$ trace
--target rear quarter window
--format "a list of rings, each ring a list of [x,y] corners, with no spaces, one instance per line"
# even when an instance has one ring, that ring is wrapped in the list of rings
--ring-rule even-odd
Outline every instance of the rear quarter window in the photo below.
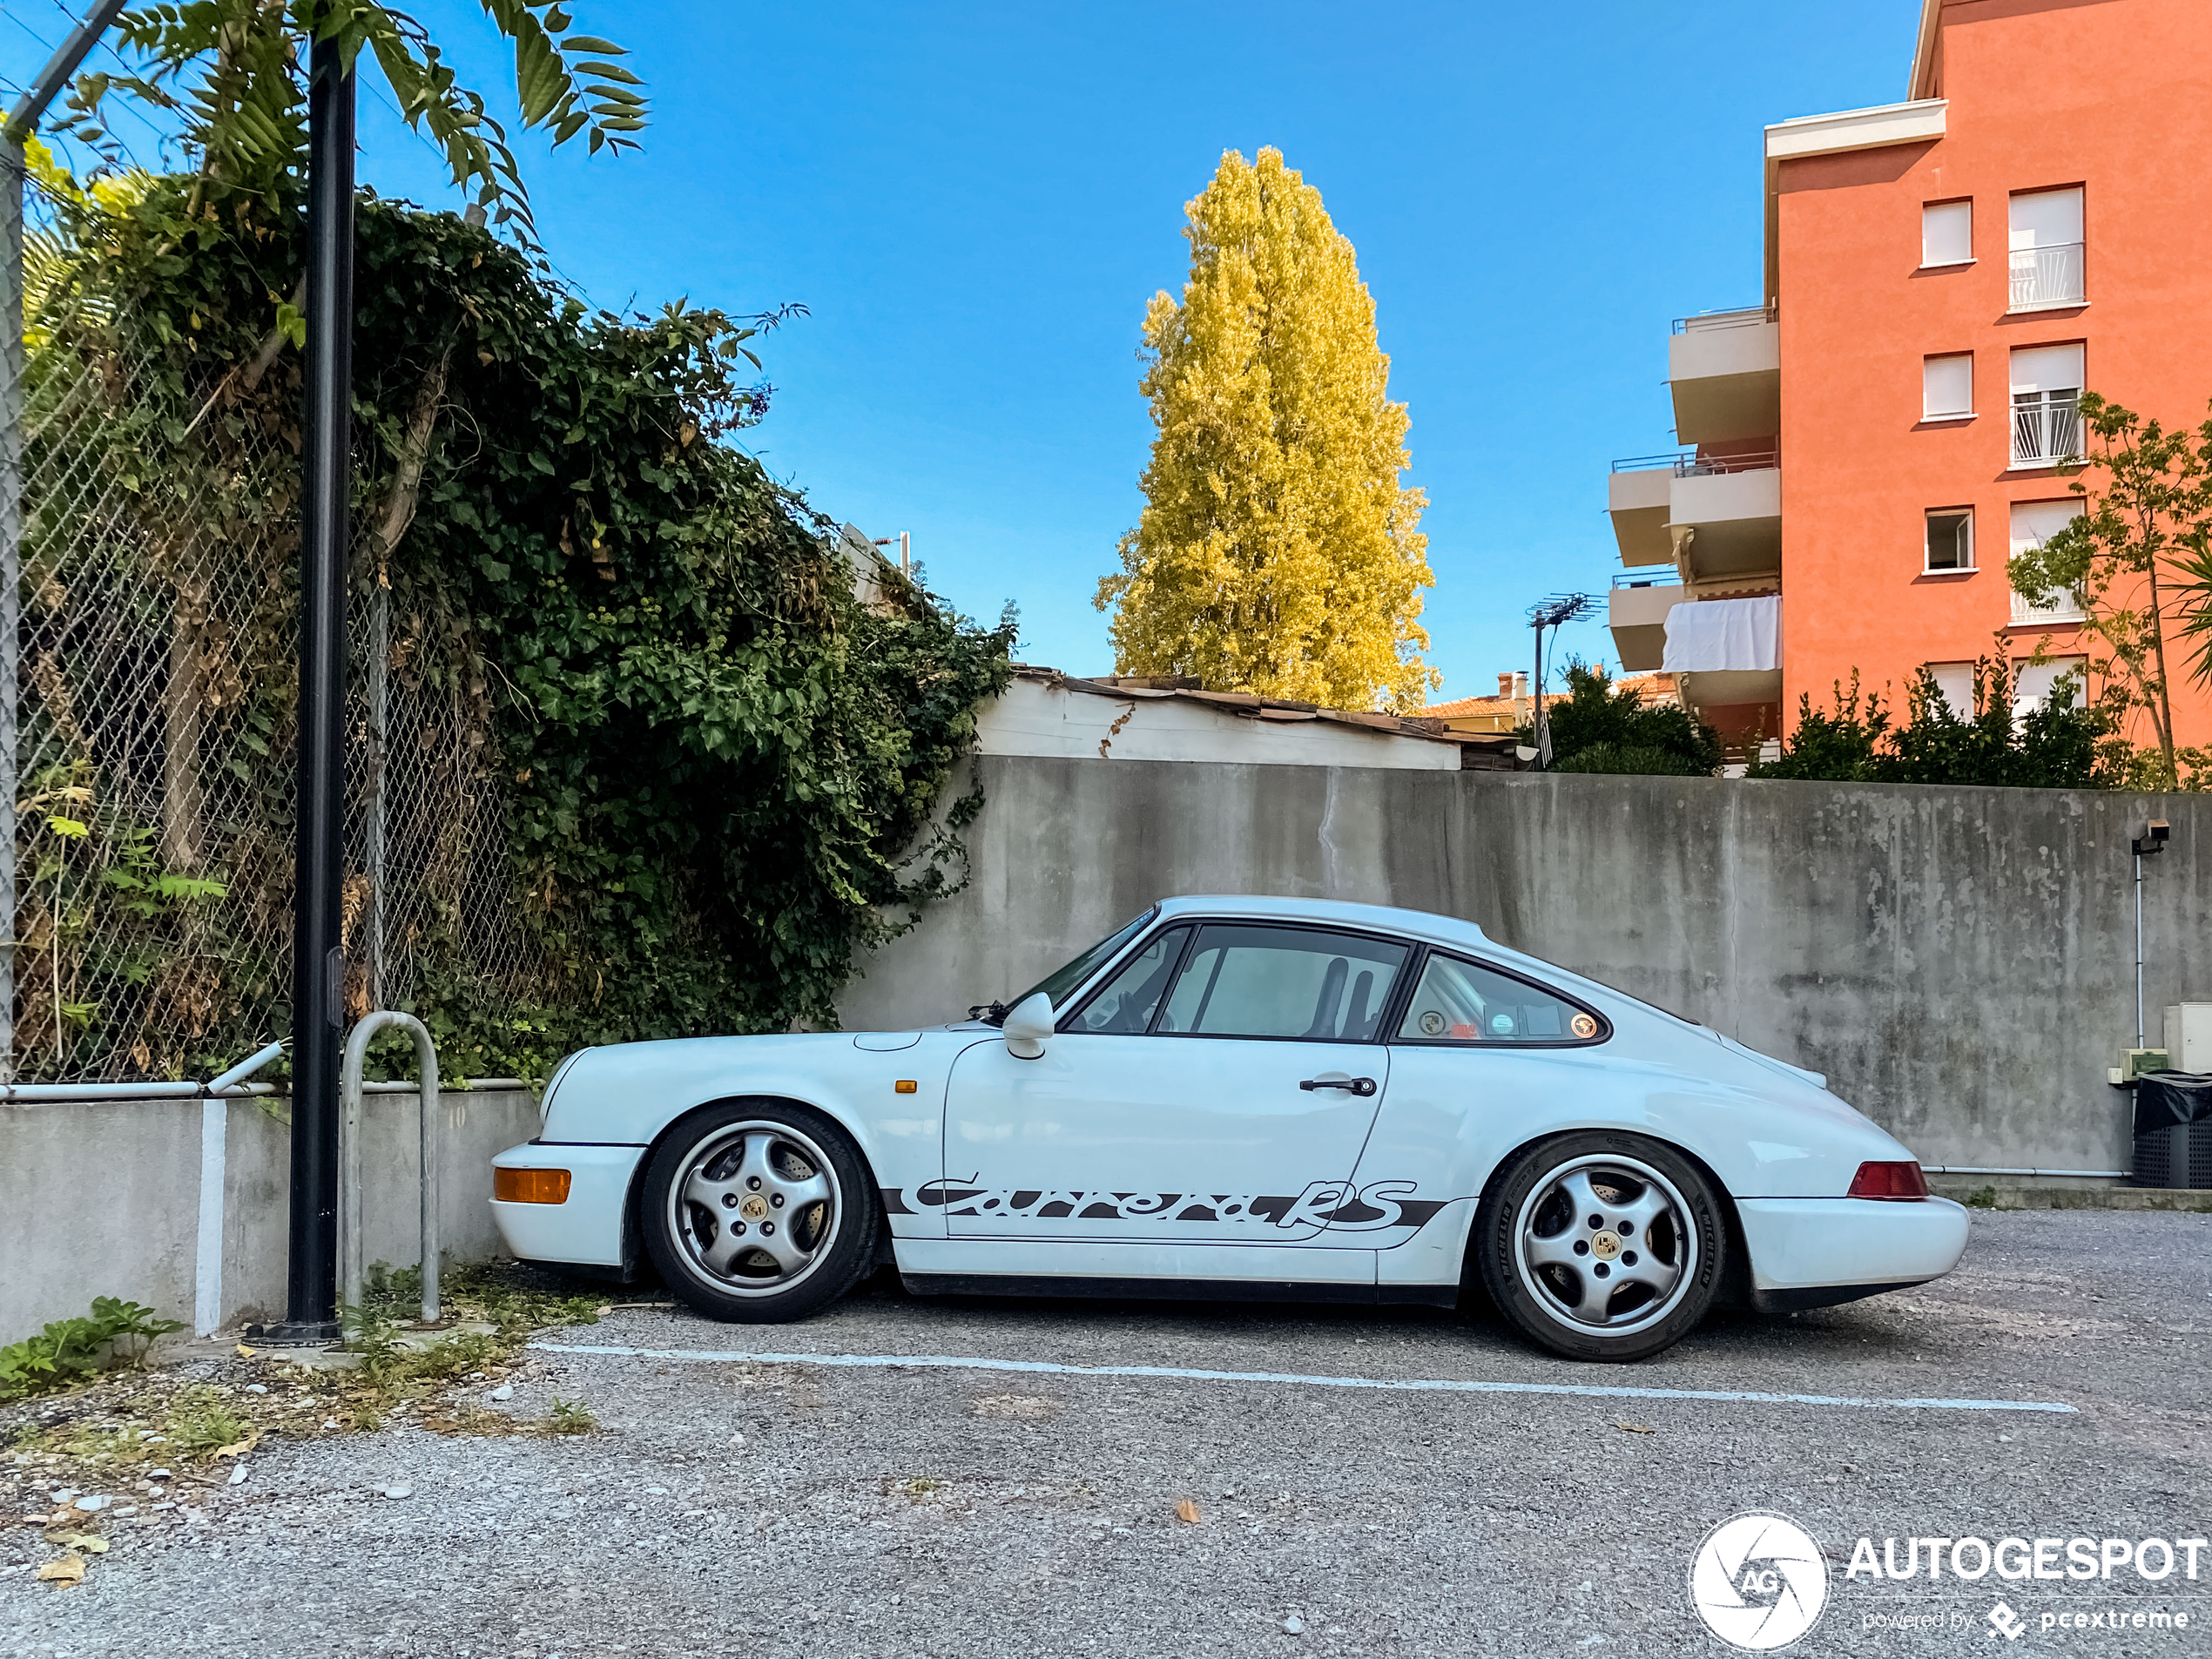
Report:
[[[1399,1042],[1447,1045],[1578,1046],[1602,1042],[1610,1035],[1610,1024],[1592,1008],[1537,983],[1463,958],[1433,952],[1426,964],[1393,1039]]]

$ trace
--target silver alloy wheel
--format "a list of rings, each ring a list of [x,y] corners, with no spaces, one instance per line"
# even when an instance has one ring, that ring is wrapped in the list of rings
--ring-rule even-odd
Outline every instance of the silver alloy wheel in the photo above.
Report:
[[[691,1148],[667,1195],[667,1231],[686,1268],[713,1291],[725,1295],[759,1297],[784,1293],[806,1279],[828,1255],[843,1217],[843,1195],[832,1161],[811,1138],[785,1123],[759,1119],[718,1127]]]
[[[1515,1267],[1522,1284],[1535,1304],[1557,1323],[1581,1332],[1619,1337],[1643,1330],[1663,1319],[1677,1305],[1696,1278],[1698,1241],[1688,1204],[1671,1182],[1650,1165],[1633,1157],[1597,1154],[1576,1157],[1548,1171],[1524,1198],[1514,1224]]]

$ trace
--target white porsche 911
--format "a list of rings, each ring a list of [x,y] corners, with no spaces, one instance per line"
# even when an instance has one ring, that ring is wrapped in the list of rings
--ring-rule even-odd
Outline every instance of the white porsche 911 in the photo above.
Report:
[[[1966,1211],[1929,1193],[1911,1152],[1805,1072],[1594,982],[1494,945],[1473,923],[1422,913],[1290,898],[1185,897],[1161,902],[1014,1001],[929,1029],[657,1041],[589,1049],[566,1059],[547,1086],[541,1136],[496,1159],[494,1212],[508,1247],[521,1259],[634,1271],[643,1255],[685,1303],[722,1320],[783,1322],[818,1311],[886,1260],[919,1292],[1104,1293],[1453,1304],[1476,1281],[1527,1338],[1577,1359],[1633,1360],[1678,1341],[1722,1296],[1766,1312],[1821,1306],[1930,1280],[1955,1265],[1968,1236]]]

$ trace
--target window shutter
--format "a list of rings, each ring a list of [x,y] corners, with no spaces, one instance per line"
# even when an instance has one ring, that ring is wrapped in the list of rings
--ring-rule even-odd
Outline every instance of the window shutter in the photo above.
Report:
[[[2011,389],[2015,394],[2055,391],[2077,391],[2084,386],[2084,347],[2079,344],[2016,349],[2011,353]]]
[[[2077,502],[2015,502],[2011,509],[2011,550],[2015,555],[2041,545],[2081,513],[2082,506]]]
[[[1924,360],[1924,418],[1932,419],[1973,414],[1973,355],[1969,354],[1930,356]]]
[[[2079,708],[2087,701],[2086,676],[2087,657],[2053,658],[2040,664],[2023,662],[2017,664],[2013,688],[2013,707],[2016,719],[2040,709],[2047,700],[2057,680],[2063,675],[2074,675],[2074,705]]]
[[[1932,266],[1966,262],[1972,260],[1972,201],[1961,201],[1926,205],[1923,211],[1923,266]]]
[[[1971,718],[1974,716],[1973,698],[1974,664],[1970,663],[1937,663],[1927,665],[1943,700],[1955,712],[1963,718]]]
[[[2008,206],[2009,247],[2014,251],[2075,245],[2083,242],[2083,192],[2078,187],[2011,196]]]

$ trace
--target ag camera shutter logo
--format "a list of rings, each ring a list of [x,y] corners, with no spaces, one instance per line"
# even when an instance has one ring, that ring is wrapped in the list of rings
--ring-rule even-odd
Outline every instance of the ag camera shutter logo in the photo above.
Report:
[[[1828,1598],[1828,1565],[1817,1541],[1794,1521],[1770,1512],[1748,1512],[1723,1521],[1706,1535],[1693,1556],[1688,1581],[1691,1602],[1708,1629],[1723,1642],[1744,1651],[1766,1652],[1787,1647],[1811,1631],[1820,1619]]]

